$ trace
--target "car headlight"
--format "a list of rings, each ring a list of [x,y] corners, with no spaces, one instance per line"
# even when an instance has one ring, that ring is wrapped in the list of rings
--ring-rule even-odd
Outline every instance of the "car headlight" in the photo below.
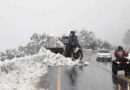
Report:
[[[120,64],[120,62],[117,62],[115,63]]]
[[[127,64],[130,64],[130,62],[127,62]]]

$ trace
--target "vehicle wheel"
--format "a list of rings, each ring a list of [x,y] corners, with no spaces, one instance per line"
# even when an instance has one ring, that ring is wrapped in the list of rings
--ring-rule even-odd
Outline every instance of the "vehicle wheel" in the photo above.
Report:
[[[63,49],[61,54],[65,56],[66,54],[66,53]]]
[[[71,53],[71,57],[72,61],[75,61],[77,59],[75,58],[73,53]]]
[[[118,71],[114,70],[111,72],[115,75],[117,75],[117,72]]]
[[[98,57],[96,60],[99,61]]]
[[[80,60],[84,59],[83,58],[83,53],[81,49],[80,51]]]
[[[125,75],[128,75],[129,73],[130,72],[126,69],[127,70],[123,70],[125,71]]]
[[[82,60],[83,56],[83,54],[81,50],[79,50],[74,56],[75,60],[76,59]]]
[[[125,73],[126,76],[129,74],[126,70]]]
[[[116,66],[115,64],[112,64],[112,73],[115,75],[117,75],[117,71]]]

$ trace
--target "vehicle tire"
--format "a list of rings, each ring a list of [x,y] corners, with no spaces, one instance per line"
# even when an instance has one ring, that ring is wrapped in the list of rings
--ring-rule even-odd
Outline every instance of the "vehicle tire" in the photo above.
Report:
[[[73,54],[73,58],[76,59],[82,60],[83,56],[82,50],[79,50],[74,56]],[[76,56],[75,57],[75,55],[76,55]]]
[[[63,48],[61,54],[65,56],[66,54],[65,50]]]
[[[112,64],[112,73],[115,75],[117,75],[117,69],[115,64]]]
[[[73,53],[71,53],[71,57],[72,61],[75,61],[76,60]]]
[[[111,72],[115,75],[117,75],[117,72],[118,71],[114,70]]]
[[[98,57],[96,60],[97,61],[99,61]]]
[[[126,70],[125,73],[126,76],[129,74]]]
[[[125,71],[125,72],[126,77],[129,73],[128,69],[123,70]]]

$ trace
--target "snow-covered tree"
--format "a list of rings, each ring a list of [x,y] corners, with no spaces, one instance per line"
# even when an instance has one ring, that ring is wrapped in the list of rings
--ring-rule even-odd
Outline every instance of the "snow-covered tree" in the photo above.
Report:
[[[25,48],[24,52],[25,52],[26,55],[32,55],[38,53],[41,47],[40,44],[40,42],[44,40],[45,38],[46,40],[47,35],[45,33],[41,34],[35,33],[31,36],[30,40],[31,38],[31,42],[29,42]],[[22,48],[21,47],[21,49],[22,49]]]
[[[8,49],[4,52],[6,52],[7,58],[8,59],[13,59],[15,57],[14,54],[14,50],[12,49]]]
[[[97,47],[100,48],[102,47],[103,43],[104,42],[100,39],[97,39],[96,43],[97,41]]]
[[[31,41],[25,46],[19,46],[18,49],[8,49],[4,52],[1,52],[0,55],[0,60],[3,61],[6,59],[12,59],[16,57],[16,58],[21,57],[22,57],[35,54],[38,53],[41,47],[40,47],[39,43],[47,37],[48,36],[44,33],[42,34],[34,33],[30,38]]]
[[[102,40],[97,38],[94,33],[95,32],[85,30],[84,28],[83,30],[82,30],[78,33],[78,37],[80,45],[85,48],[89,48],[93,49],[104,48],[110,49],[112,45],[108,42],[106,41],[102,41]]]
[[[35,42],[39,42],[41,39],[41,35],[37,34],[39,33],[34,33],[31,37],[30,39]]]
[[[127,45],[128,46],[130,46],[130,28],[125,34],[123,41],[123,43]]]
[[[3,52],[0,52],[0,60],[3,61],[6,59],[7,59],[7,55]]]
[[[26,47],[27,51],[26,53],[29,55],[32,55],[38,53],[38,52],[40,49],[40,45],[38,43],[34,42],[29,42]]]
[[[104,41],[101,47],[101,48],[110,49],[112,48],[112,46],[108,41]]]
[[[91,48],[91,45],[94,49],[96,47],[96,37],[94,33],[95,32],[84,30],[86,29],[84,29],[80,31],[78,35],[79,43],[83,46],[87,48]],[[95,47],[93,47],[94,45]]]

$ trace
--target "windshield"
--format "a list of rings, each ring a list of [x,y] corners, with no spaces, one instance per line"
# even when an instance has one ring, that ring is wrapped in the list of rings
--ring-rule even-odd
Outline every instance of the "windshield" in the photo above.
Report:
[[[69,42],[69,37],[62,37],[62,40],[61,40],[64,44],[68,44]]]
[[[108,50],[99,50],[99,53],[110,53],[110,51]]]

